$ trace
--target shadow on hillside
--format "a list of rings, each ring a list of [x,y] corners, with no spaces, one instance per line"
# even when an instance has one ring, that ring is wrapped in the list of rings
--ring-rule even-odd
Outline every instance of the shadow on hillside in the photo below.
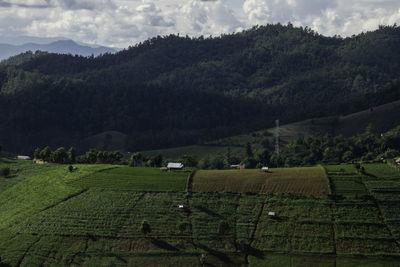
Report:
[[[223,218],[223,216],[222,216],[219,214],[218,214],[211,210],[203,206],[199,205],[194,207],[212,216],[220,218]]]
[[[171,251],[179,251],[179,249],[171,245],[165,241],[158,239],[152,238],[151,241],[151,243],[160,248]]]
[[[232,262],[230,258],[224,253],[210,248],[204,245],[200,244],[198,244],[198,247],[204,250],[208,253],[214,256],[225,263],[232,264]]]
[[[249,246],[247,253],[252,256],[256,257],[257,258],[264,259],[264,255],[262,251],[256,248]]]

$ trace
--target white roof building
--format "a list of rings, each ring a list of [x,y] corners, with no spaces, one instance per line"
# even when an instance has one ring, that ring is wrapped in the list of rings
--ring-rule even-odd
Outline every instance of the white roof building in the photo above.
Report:
[[[27,156],[19,155],[18,154],[17,159],[24,160],[31,160],[31,157]]]
[[[181,169],[185,166],[181,163],[168,163],[167,168],[170,169]]]

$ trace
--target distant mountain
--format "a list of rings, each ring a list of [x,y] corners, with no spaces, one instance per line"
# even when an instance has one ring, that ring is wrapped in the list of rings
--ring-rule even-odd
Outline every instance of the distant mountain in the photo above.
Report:
[[[110,53],[114,53],[117,51],[112,48],[102,46],[96,47],[85,45],[81,45],[71,40],[57,40],[59,41],[52,42],[48,44],[28,43],[20,45],[4,44],[0,44],[0,61],[27,51],[31,51],[34,52],[39,50],[48,52],[52,53],[63,54],[68,54],[86,56],[90,56],[92,55],[97,56],[101,54]]]
[[[326,37],[308,29],[278,24],[257,27],[238,33],[212,38],[192,38],[173,35],[153,38],[118,52],[97,57],[88,57],[46,53],[23,53],[0,64],[0,142],[5,150],[31,153],[36,146],[68,146],[73,144],[85,151],[83,140],[101,133],[115,131],[124,134],[125,150],[136,151],[194,144],[273,126],[277,118],[286,123],[324,116],[341,116],[395,101],[400,99],[400,26],[382,26],[378,30],[357,35],[350,38]],[[71,42],[56,42],[62,47],[68,47]],[[353,124],[356,128],[365,126]]]

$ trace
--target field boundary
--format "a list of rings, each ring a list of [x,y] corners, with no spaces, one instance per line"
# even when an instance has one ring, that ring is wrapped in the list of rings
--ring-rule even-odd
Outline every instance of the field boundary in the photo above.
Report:
[[[317,165],[321,167],[325,174],[325,178],[327,182],[328,186],[328,194],[332,195],[334,190],[333,189],[334,186],[333,183],[328,174],[328,170],[323,166],[321,165]]]
[[[195,174],[196,174],[197,170],[198,169],[194,169],[189,175],[187,181],[186,191],[190,193],[192,192],[193,179]]]
[[[29,252],[30,249],[41,240],[41,237],[39,236],[36,241],[31,244],[25,251],[22,256],[19,260],[16,266],[21,266],[21,265],[24,260],[26,256]]]
[[[89,190],[87,189],[83,189],[76,193],[72,194],[61,200],[56,203],[53,204],[39,211],[39,213],[47,210],[57,206],[58,205],[73,198],[78,196],[86,192],[87,191]]]
[[[249,264],[248,257],[250,256],[250,252],[252,249],[252,247],[251,246],[255,239],[255,235],[257,231],[258,227],[258,226],[260,223],[261,218],[265,208],[266,202],[266,196],[263,200],[262,204],[260,207],[259,213],[258,213],[256,222],[254,226],[254,228],[251,234],[249,242],[248,247],[246,250],[245,256],[245,260],[247,267]]]

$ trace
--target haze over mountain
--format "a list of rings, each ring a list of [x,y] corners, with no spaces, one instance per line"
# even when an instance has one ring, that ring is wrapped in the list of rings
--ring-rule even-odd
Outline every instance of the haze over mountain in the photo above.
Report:
[[[234,134],[272,126],[276,118],[289,122],[317,117],[343,115],[400,99],[400,26],[383,26],[376,31],[360,34],[351,38],[325,37],[307,28],[277,24],[257,27],[238,33],[212,38],[193,38],[174,35],[153,38],[122,51],[93,58],[69,55],[45,54],[23,54],[4,62],[0,69],[0,141],[8,151],[25,151],[30,154],[36,146],[68,146],[72,144],[85,150],[82,140],[105,131],[117,131],[127,135],[126,149],[130,151],[192,144]]]
[[[4,43],[0,43],[0,60],[3,60],[15,55],[29,51],[35,52],[36,51],[43,51],[52,53],[63,54],[79,55],[84,56],[90,56],[92,55],[97,56],[101,54],[110,53],[114,53],[117,51],[112,48],[101,46],[94,46],[82,45],[75,42],[71,40],[58,40],[53,42],[45,44],[41,43],[27,43],[19,45],[10,44]]]

